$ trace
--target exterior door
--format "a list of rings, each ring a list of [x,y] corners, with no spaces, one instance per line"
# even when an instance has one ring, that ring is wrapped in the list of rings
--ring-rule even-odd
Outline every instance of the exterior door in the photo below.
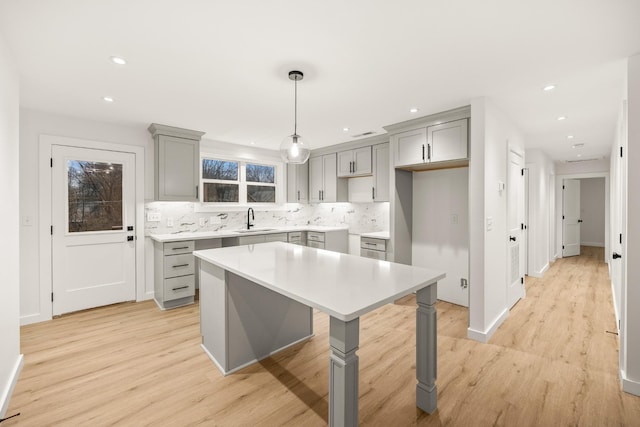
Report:
[[[52,145],[52,284],[53,316],[61,314],[135,299],[135,239],[133,229],[135,222],[135,155],[131,153]]]
[[[580,227],[581,223],[580,214],[580,180],[576,179],[564,180],[563,189],[563,257],[574,256],[580,255]]]
[[[525,258],[524,235],[524,208],[525,204],[524,193],[524,160],[522,155],[514,151],[509,150],[509,163],[507,189],[507,216],[508,238],[507,246],[508,260],[507,273],[508,280],[507,298],[510,309],[517,301],[525,296],[524,279]]]

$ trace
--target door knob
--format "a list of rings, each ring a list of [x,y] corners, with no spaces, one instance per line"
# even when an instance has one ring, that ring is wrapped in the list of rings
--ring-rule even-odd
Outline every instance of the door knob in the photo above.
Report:
[[[516,237],[512,236],[510,236],[509,240],[512,241],[516,242],[514,241],[516,241]]]
[[[134,240],[134,236],[127,236],[127,241],[132,241]]]
[[[612,256],[613,259],[617,259],[622,257],[623,256],[617,253],[615,251]]]
[[[580,219],[579,218],[578,223],[582,223],[584,221]]]

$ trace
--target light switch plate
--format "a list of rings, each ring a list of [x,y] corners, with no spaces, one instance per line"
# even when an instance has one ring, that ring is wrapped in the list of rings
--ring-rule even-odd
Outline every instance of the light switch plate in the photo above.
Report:
[[[174,223],[174,222],[173,218],[169,217],[168,219],[167,217],[167,227],[173,227]]]
[[[486,222],[486,229],[487,231],[491,231],[492,230],[493,222],[493,218],[491,217],[487,217]]]
[[[157,212],[148,212],[147,215],[147,221],[150,222],[159,222],[161,219],[161,213]]]
[[[204,227],[205,225],[205,220],[206,222],[205,218],[201,218],[203,217],[199,218],[199,225],[200,227]]]
[[[218,216],[211,216],[209,219],[209,223],[212,225],[220,225],[222,222],[221,218]]]

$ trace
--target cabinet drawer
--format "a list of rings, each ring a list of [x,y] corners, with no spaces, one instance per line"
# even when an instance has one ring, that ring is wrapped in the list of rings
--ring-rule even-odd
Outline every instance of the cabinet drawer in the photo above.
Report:
[[[273,233],[271,234],[267,234],[265,237],[265,242],[274,242],[278,241],[283,242],[287,242],[287,233]]]
[[[367,249],[381,251],[386,251],[386,239],[381,239],[365,237],[361,237],[361,249]]]
[[[312,241],[308,241],[307,244],[308,247],[316,248],[320,249],[324,249],[325,247],[325,246],[324,242]]]
[[[163,250],[164,248],[164,255],[174,255],[181,254],[190,253],[194,251],[194,241],[181,241],[179,242],[174,242],[164,243]]]
[[[302,240],[302,232],[289,232],[288,235],[288,241],[291,242],[298,242]]]
[[[194,256],[190,253],[187,254],[164,256],[164,277],[167,278],[189,275],[193,275],[195,270],[194,265],[195,263]]]
[[[178,277],[166,279],[164,281],[164,301],[172,300],[191,296],[195,295],[195,275],[190,275],[188,276]]]
[[[386,252],[361,248],[360,256],[380,260],[386,260]]]
[[[314,232],[311,231],[307,232],[307,241],[324,242],[325,240],[325,234],[322,232]]]

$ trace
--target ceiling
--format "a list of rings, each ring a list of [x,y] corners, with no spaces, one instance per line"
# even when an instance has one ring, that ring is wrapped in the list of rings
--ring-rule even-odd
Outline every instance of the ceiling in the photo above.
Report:
[[[288,70],[299,69],[306,75],[298,85],[298,130],[315,148],[353,140],[353,136],[367,131],[384,132],[382,126],[466,105],[475,97],[487,96],[523,130],[528,148],[541,148],[556,160],[608,156],[625,90],[626,58],[640,51],[640,0],[484,0],[404,0],[298,1],[129,0],[89,1],[77,0],[1,0],[0,5],[0,29],[18,65],[21,76],[21,107],[132,126],[147,126],[153,122],[204,131],[209,139],[276,149],[283,137],[293,132],[293,82],[287,78]],[[125,58],[128,64],[120,67],[109,60],[113,55]],[[555,84],[555,89],[545,93],[543,86]],[[570,147],[578,142],[586,145],[579,150]],[[103,96],[113,97],[114,103],[103,102]]]

